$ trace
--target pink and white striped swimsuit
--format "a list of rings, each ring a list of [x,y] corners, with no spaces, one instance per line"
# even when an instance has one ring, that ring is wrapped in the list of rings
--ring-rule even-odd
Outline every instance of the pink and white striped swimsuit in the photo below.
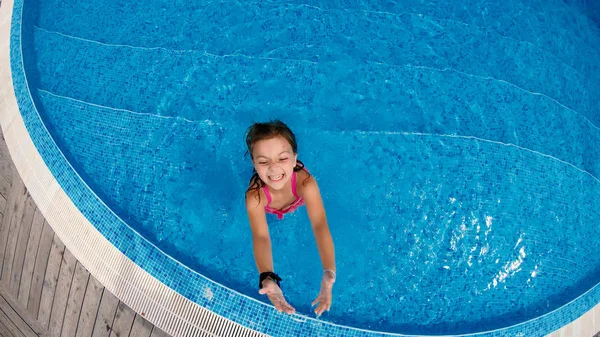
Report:
[[[267,207],[266,205],[264,210],[268,213],[275,214],[279,220],[283,219],[285,214],[293,212],[299,207],[304,205],[304,199],[299,196],[296,191],[296,172],[294,171],[291,178],[292,193],[297,198],[290,205],[281,210],[275,209],[269,206],[272,199],[269,191],[267,185],[263,186],[263,189],[268,201]]]

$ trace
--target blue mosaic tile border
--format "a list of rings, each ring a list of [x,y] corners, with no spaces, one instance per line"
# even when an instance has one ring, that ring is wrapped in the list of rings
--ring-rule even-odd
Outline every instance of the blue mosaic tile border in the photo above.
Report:
[[[64,191],[82,213],[114,246],[151,275],[190,300],[218,314],[244,326],[269,335],[282,336],[335,336],[339,335],[360,337],[383,336],[408,336],[406,335],[376,332],[341,326],[299,315],[291,316],[277,313],[272,307],[216,283],[191,270],[164,253],[147,241],[115,215],[90,189],[69,164],[55,143],[42,121],[35,106],[24,71],[23,50],[22,40],[27,41],[28,34],[33,32],[27,30],[27,19],[23,11],[23,0],[16,0],[14,4],[10,42],[11,54],[10,59],[15,93],[22,118],[32,140],[47,166]],[[556,330],[579,317],[600,302],[600,284],[563,307],[537,318],[505,329],[466,335],[463,336],[531,336],[544,335]],[[202,295],[209,288],[213,295],[209,298]]]

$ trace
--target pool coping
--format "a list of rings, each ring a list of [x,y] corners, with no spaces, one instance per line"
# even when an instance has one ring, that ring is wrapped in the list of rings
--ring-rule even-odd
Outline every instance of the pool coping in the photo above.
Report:
[[[129,257],[106,238],[86,217],[83,212],[94,217],[95,206],[108,208],[89,190],[96,200],[78,200],[64,190],[57,179],[63,179],[63,185],[71,189],[88,187],[75,171],[54,176],[39,152],[60,154],[50,159],[56,166],[56,160],[67,162],[43,124],[35,107],[23,68],[21,43],[23,0],[5,0],[0,9],[0,25],[8,31],[8,40],[12,42],[0,51],[9,55],[0,56],[0,80],[7,83],[0,98],[1,123],[8,147],[16,167],[36,204],[52,228],[73,254],[106,288],[146,319],[166,332],[175,336],[233,335],[252,336],[262,336],[280,332],[322,335],[342,334],[356,336],[415,336],[396,333],[380,332],[342,326],[301,315],[287,316],[278,314],[273,307],[209,280],[173,259],[139,235],[108,209],[102,215],[113,215],[115,221],[122,223],[121,229],[128,230],[138,244],[132,249],[125,249]],[[549,333],[574,320],[600,302],[600,285],[597,285],[569,303],[539,317],[508,327],[495,330],[456,336],[491,336],[510,333],[525,336],[525,331],[543,331]],[[172,288],[179,289],[186,286],[175,283],[165,284],[143,269],[135,260],[141,250],[152,251],[150,257],[157,258],[157,254],[174,266],[174,271],[184,276],[192,275],[196,281],[208,286],[216,296],[208,299],[200,295],[204,289],[184,289],[185,296]],[[261,323],[257,324],[258,331],[243,326],[250,321],[242,315],[253,308]],[[241,306],[235,311],[228,311],[225,302],[238,301]],[[45,138],[32,139],[31,134],[40,131]],[[228,317],[212,312],[210,308],[226,313]],[[84,203],[85,207],[77,207],[75,203]],[[10,12],[3,17],[7,8]]]

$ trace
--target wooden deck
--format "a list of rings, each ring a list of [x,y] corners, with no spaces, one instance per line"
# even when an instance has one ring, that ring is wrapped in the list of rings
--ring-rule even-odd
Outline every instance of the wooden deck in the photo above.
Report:
[[[31,337],[36,336],[71,337],[163,337],[168,335],[134,312],[100,284],[73,256],[52,230],[34,203],[13,165],[0,129],[0,337]]]

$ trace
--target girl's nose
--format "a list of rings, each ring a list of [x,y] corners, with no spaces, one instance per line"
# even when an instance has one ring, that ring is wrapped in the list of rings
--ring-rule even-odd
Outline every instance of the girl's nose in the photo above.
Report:
[[[269,164],[269,170],[271,171],[275,170],[279,168],[279,164],[277,163],[273,163]]]

